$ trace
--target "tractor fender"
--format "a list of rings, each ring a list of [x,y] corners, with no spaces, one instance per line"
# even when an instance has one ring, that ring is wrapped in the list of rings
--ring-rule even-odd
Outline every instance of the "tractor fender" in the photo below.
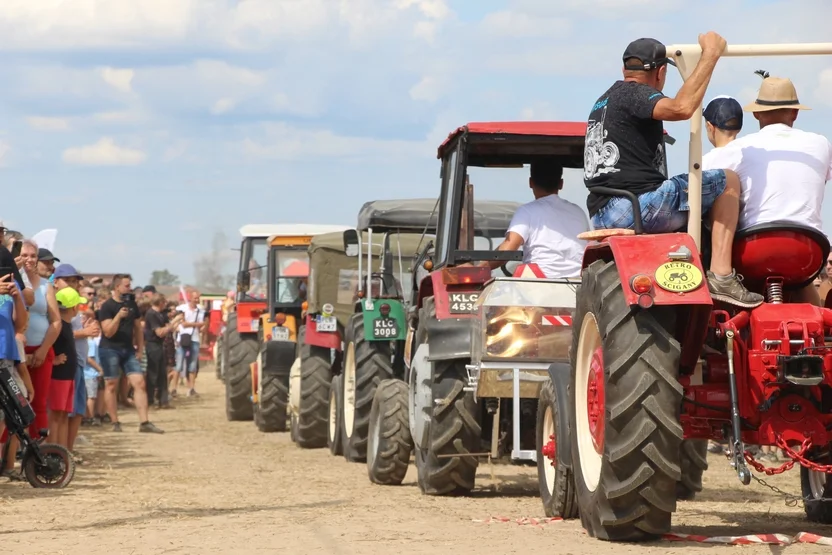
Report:
[[[571,442],[568,438],[568,434],[572,433],[570,424],[568,390],[571,373],[571,367],[569,363],[565,362],[554,362],[549,366],[548,371],[550,379],[552,383],[556,398],[558,410],[557,413],[558,419],[557,426],[557,430],[567,431],[567,438],[556,438],[557,446],[556,452],[559,463],[571,469],[572,465],[571,446]]]
[[[296,343],[291,341],[267,341],[262,354],[262,364],[263,366],[261,370],[263,375],[276,375],[288,377],[290,372],[291,367],[296,357]]]
[[[471,359],[471,320],[467,318],[463,319],[453,318],[441,319],[429,318],[426,323],[428,341],[430,348],[428,361],[439,361],[455,359]]]

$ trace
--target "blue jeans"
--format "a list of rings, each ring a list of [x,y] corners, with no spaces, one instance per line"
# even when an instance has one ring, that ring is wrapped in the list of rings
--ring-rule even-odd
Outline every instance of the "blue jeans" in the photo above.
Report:
[[[688,200],[688,174],[680,174],[665,181],[654,191],[638,195],[644,231],[648,233],[666,233],[682,230],[687,224],[689,207]],[[604,229],[621,228],[630,229],[634,226],[632,206],[629,200],[623,197],[614,197],[592,217],[592,223],[595,229]],[[726,185],[726,177],[723,169],[702,171],[702,210],[703,216],[709,212],[717,198],[724,192]]]
[[[185,367],[186,350],[182,347],[178,345],[176,352],[176,368],[178,372],[184,376],[188,374],[193,374],[198,373],[198,364],[200,345],[198,342],[192,342],[190,347],[189,360],[187,370]]]
[[[128,376],[132,374],[142,374],[141,366],[135,355],[135,350],[132,348],[120,348],[116,349],[110,348],[99,348],[99,359],[102,367],[105,380],[116,380],[120,377],[119,372],[123,369],[125,375]]]

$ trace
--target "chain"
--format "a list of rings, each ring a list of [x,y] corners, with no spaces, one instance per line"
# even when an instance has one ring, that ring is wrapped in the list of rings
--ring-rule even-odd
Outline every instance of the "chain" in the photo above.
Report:
[[[768,476],[781,474],[793,468],[796,462],[810,470],[823,473],[832,473],[832,465],[824,465],[808,460],[804,455],[811,446],[811,439],[807,438],[803,441],[798,451],[791,449],[779,434],[775,441],[777,447],[784,451],[791,460],[787,461],[778,467],[767,467],[754,459],[753,455],[749,451],[744,451],[744,458],[755,470]],[[811,496],[805,497],[788,493],[758,477],[752,474],[752,478],[759,484],[782,497],[786,506],[795,507],[802,503],[832,502],[832,498],[826,498],[818,499]]]

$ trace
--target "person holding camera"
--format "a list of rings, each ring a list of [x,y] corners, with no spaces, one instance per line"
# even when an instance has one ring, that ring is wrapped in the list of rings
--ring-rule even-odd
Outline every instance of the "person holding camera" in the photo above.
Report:
[[[145,379],[139,360],[144,350],[144,340],[138,307],[131,285],[131,277],[126,274],[118,274],[113,277],[111,298],[100,306],[99,315],[102,334],[99,350],[100,363],[104,371],[106,408],[113,423],[113,432],[122,431],[117,412],[117,387],[122,369],[134,391],[133,398],[141,423],[138,431],[148,433],[162,433],[164,432],[148,420],[148,403]]]
[[[172,320],[167,320],[166,309],[167,301],[161,294],[155,293],[150,300],[150,308],[145,315],[145,326],[144,330],[147,365],[147,372],[148,404],[152,405],[156,402],[159,408],[170,408],[169,402],[167,369],[164,342],[166,336],[176,329],[182,321],[182,317],[176,317]]]

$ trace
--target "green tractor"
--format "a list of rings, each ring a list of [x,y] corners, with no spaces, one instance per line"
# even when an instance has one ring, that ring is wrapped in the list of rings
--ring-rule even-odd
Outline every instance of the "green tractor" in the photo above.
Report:
[[[350,462],[366,462],[371,407],[378,384],[385,380],[404,376],[405,368],[404,359],[408,304],[414,293],[412,275],[415,257],[427,243],[435,239],[437,199],[377,200],[366,203],[359,212],[357,228],[344,231],[344,254],[358,259],[357,268],[359,277],[353,314],[346,320],[342,372],[334,377],[330,393],[330,431],[328,443],[333,454],[342,454]],[[479,201],[474,210],[475,240],[481,248],[492,249],[503,239],[507,227],[519,204],[510,202]]]

